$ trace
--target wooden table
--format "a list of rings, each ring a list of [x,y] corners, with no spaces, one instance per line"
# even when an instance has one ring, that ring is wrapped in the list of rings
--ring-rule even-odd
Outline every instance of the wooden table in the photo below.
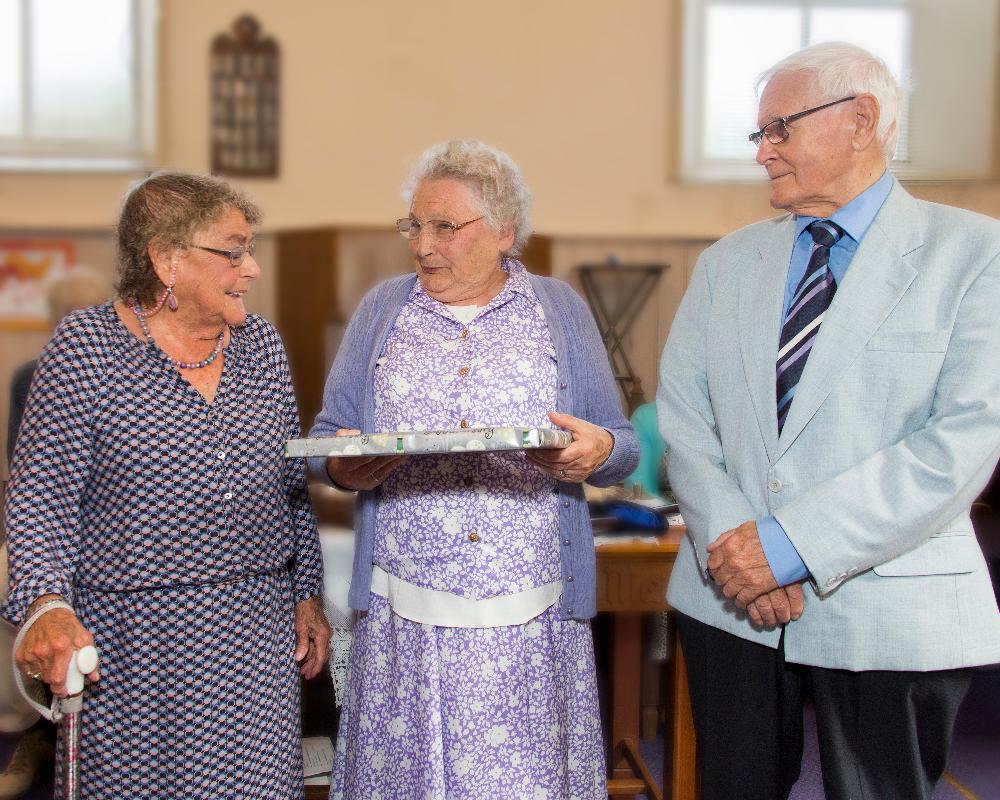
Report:
[[[597,546],[597,611],[613,613],[612,704],[612,768],[608,786],[611,797],[630,797],[645,792],[650,799],[663,800],[663,790],[655,784],[639,752],[640,700],[640,677],[642,658],[642,614],[667,610],[666,587],[685,529],[677,526],[653,541],[617,541]],[[665,732],[664,786],[670,785],[669,800],[695,800],[695,738],[688,694],[686,671],[675,629],[671,626],[673,662],[670,699],[673,712],[669,730]]]

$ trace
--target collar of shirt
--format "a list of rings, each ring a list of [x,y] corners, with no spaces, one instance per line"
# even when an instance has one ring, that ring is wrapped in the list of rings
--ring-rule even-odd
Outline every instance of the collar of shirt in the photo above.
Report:
[[[837,210],[829,219],[841,227],[846,233],[831,249],[829,268],[838,286],[842,281],[860,243],[891,191],[895,179],[887,169],[879,179],[859,195]],[[787,313],[792,298],[806,270],[812,250],[812,238],[804,232],[808,226],[819,218],[810,216],[797,216],[795,222],[795,240],[786,283],[782,321]]]
[[[855,249],[862,239],[890,193],[894,182],[892,175],[887,169],[878,180],[856,197],[836,211],[829,219],[842,228],[853,241]],[[796,237],[800,236],[810,224],[820,218],[809,216],[797,216],[796,221]]]
[[[515,294],[531,299],[535,298],[534,292],[529,279],[527,271],[523,264],[514,258],[505,258],[501,265],[508,274],[507,280],[499,293],[480,311],[479,316],[512,300]],[[410,293],[408,301],[444,317],[454,320],[454,316],[448,309],[448,305],[436,300],[425,292],[419,280],[417,280]]]

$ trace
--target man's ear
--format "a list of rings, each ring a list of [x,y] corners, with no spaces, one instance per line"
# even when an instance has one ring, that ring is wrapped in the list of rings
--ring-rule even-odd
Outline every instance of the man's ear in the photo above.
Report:
[[[876,136],[880,115],[880,108],[878,100],[872,93],[862,93],[854,99],[854,123],[853,146],[856,151],[862,151],[868,149],[876,140]]]

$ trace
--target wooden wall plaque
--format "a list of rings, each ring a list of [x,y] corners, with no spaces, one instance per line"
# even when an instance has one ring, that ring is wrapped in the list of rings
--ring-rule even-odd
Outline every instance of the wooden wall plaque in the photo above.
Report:
[[[246,177],[277,177],[279,168],[280,48],[273,38],[261,35],[259,22],[251,15],[243,15],[234,22],[232,32],[218,35],[211,44],[211,170],[213,174]]]

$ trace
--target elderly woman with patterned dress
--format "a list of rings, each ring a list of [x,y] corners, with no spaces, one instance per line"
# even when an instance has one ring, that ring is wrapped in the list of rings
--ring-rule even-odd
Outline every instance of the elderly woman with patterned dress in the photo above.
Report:
[[[359,490],[355,516],[356,554],[349,600],[357,610],[331,788],[331,798],[606,798],[605,771],[590,626],[596,602],[593,542],[582,482],[606,485],[622,480],[635,467],[639,447],[621,411],[619,397],[595,323],[580,297],[563,282],[531,275],[515,257],[529,236],[527,189],[510,157],[477,141],[454,141],[427,151],[409,188],[409,216],[396,223],[409,242],[416,272],[381,283],[366,296],[352,318],[326,384],[324,406],[310,435],[401,430],[438,430],[500,426],[558,427],[571,431],[573,442],[563,450],[313,459],[310,468],[339,486]]]
[[[76,312],[65,319],[40,357],[14,455],[7,507],[12,586],[4,614],[15,625],[35,618],[14,658],[23,671],[63,695],[70,652],[93,642],[102,659],[86,691],[78,766],[80,798],[299,798],[303,790],[299,719],[299,675],[312,676],[322,669],[329,633],[318,596],[323,578],[318,540],[302,467],[283,460],[283,441],[298,435],[299,423],[282,342],[272,326],[244,309],[243,296],[259,276],[252,227],[260,219],[256,207],[221,180],[165,172],[146,179],[127,195],[117,229],[119,301]]]

